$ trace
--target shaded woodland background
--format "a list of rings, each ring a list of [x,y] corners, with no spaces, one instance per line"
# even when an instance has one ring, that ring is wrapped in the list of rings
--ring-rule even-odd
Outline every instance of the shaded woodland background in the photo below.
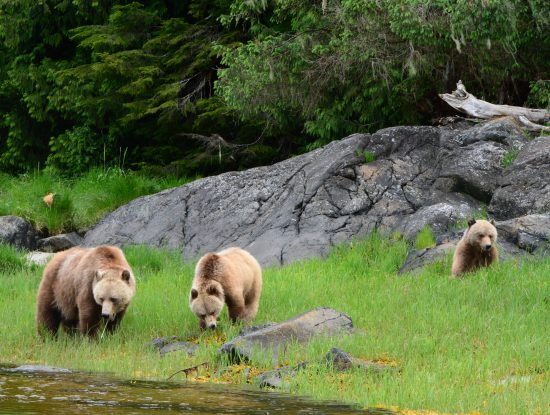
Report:
[[[203,175],[271,163],[315,148],[353,132],[371,132],[386,126],[426,123],[453,112],[436,94],[452,90],[461,78],[475,96],[496,103],[550,108],[550,9],[544,0],[483,0],[479,1],[417,0],[279,0],[100,1],[86,0],[0,0],[0,171],[14,174],[45,169],[66,176],[77,176],[96,166],[116,166],[164,175]]]

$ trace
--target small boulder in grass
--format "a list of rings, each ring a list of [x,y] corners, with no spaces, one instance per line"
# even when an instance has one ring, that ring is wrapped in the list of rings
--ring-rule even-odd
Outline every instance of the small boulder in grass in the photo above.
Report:
[[[307,364],[305,361],[295,366],[287,366],[268,371],[261,374],[256,377],[256,381],[260,388],[270,388],[279,389],[288,388],[288,382],[285,381],[285,378],[294,377],[297,373],[305,368]]]
[[[150,348],[158,349],[159,350],[166,345],[170,343],[174,342],[178,340],[178,336],[172,336],[168,337],[160,337],[156,338],[149,342],[145,343],[145,347]]]
[[[79,234],[75,232],[70,233],[62,234],[52,236],[38,240],[38,249],[43,252],[55,253],[72,248],[72,247],[81,245],[83,242],[83,238]]]
[[[327,354],[325,358],[327,364],[331,365],[335,370],[342,371],[347,371],[353,368],[358,368],[363,369],[367,372],[372,373],[379,373],[396,371],[396,368],[389,365],[386,365],[375,362],[354,357],[338,348],[332,348]]]

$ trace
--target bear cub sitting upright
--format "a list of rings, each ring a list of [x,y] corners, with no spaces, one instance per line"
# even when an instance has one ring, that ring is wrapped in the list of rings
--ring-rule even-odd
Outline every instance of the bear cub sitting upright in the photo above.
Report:
[[[452,276],[457,277],[464,273],[474,271],[481,267],[486,267],[498,261],[498,252],[496,247],[497,233],[494,221],[479,220],[472,219],[468,221],[468,228],[459,242],[455,250],[452,267]]]
[[[36,324],[39,334],[46,332],[56,334],[61,323],[67,332],[74,332],[78,329],[81,334],[95,337],[102,318],[107,319],[106,330],[113,331],[122,319],[130,302],[135,294],[135,279],[131,269],[120,249],[113,246],[100,246],[95,248],[76,247],[56,254],[45,268],[38,293]]]
[[[262,273],[260,265],[252,255],[243,249],[232,247],[216,253],[208,253],[201,258],[197,264],[190,294],[190,307],[194,314],[198,317],[201,329],[217,327],[217,320],[225,302],[228,307],[229,316],[233,323],[238,319],[247,322],[253,319],[257,313],[262,286]]]

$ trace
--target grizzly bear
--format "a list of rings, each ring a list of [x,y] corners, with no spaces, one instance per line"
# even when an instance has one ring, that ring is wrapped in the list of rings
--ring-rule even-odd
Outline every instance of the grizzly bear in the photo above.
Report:
[[[229,316],[232,322],[239,320],[247,323],[256,316],[262,287],[262,273],[260,265],[252,255],[243,249],[232,247],[216,253],[208,253],[201,258],[197,264],[190,294],[190,308],[199,319],[200,328],[216,328],[217,320],[225,302],[227,304]]]
[[[79,330],[81,334],[95,337],[102,318],[106,320],[106,330],[112,332],[122,320],[127,308],[135,293],[135,279],[131,269],[120,249],[113,246],[99,246],[94,248],[75,247],[56,254],[45,268],[38,292],[36,323],[39,334],[47,333],[56,334],[61,323],[69,334]]]
[[[497,233],[494,221],[478,220],[472,219],[468,221],[468,228],[459,242],[455,250],[452,267],[452,276],[457,277],[464,273],[473,271],[481,267],[486,267],[490,265],[494,262],[498,262],[498,252],[496,247]]]

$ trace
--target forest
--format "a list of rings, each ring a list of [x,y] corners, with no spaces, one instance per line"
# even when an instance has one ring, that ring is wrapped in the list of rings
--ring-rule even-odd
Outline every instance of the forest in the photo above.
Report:
[[[460,78],[476,96],[495,103],[544,108],[550,107],[550,10],[545,0],[317,0],[159,0],[135,2],[112,0],[0,0],[0,172],[15,174],[44,170],[67,177],[79,176],[98,166],[115,166],[157,174],[181,176],[204,175],[268,164],[308,151],[355,132],[372,132],[387,126],[430,123],[453,112],[436,94],[451,91]]]

